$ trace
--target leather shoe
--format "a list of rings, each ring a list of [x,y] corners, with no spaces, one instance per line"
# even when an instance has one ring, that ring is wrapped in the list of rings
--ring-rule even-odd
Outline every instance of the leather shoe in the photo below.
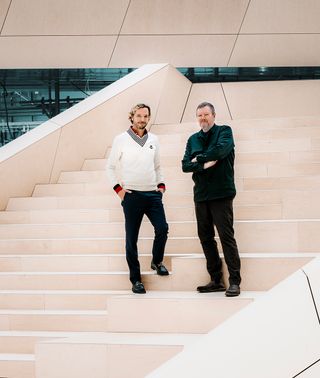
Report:
[[[228,297],[234,297],[240,295],[240,289],[239,285],[235,284],[231,284],[227,290],[226,291],[225,295]]]
[[[132,289],[133,293],[140,294],[145,294],[146,292],[145,288],[142,282],[138,281],[137,281],[132,285]]]
[[[215,281],[211,281],[206,285],[197,287],[197,291],[201,293],[216,292],[221,292],[226,290],[224,285],[220,282],[216,283]]]
[[[161,276],[165,276],[169,275],[169,273],[165,266],[162,263],[162,262],[158,264],[155,264],[152,260],[151,265],[151,269],[156,270],[157,274]]]

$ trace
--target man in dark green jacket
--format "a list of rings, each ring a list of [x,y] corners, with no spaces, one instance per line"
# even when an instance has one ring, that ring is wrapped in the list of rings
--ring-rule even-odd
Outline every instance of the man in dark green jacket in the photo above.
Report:
[[[233,200],[236,194],[234,179],[234,142],[231,128],[227,126],[216,126],[215,121],[215,110],[212,104],[204,102],[197,106],[196,114],[201,130],[193,135],[188,139],[182,165],[183,172],[191,172],[194,183],[194,197],[198,234],[207,262],[207,270],[212,280],[206,285],[196,288],[201,293],[206,292],[225,291],[226,296],[236,296],[240,294],[240,260],[233,227]],[[215,236],[214,225],[218,232],[222,247],[225,260],[229,273],[229,286],[226,290],[222,278],[222,262],[219,255]]]

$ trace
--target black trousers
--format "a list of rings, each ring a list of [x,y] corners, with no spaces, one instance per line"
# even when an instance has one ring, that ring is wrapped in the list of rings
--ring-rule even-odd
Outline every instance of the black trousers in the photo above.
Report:
[[[168,233],[168,226],[166,219],[162,201],[162,193],[158,191],[132,191],[132,193],[126,193],[126,194],[122,203],[125,219],[126,243],[126,257],[130,273],[130,281],[134,283],[141,280],[140,264],[138,258],[138,253],[137,244],[140,227],[144,215],[147,216],[154,228],[154,233],[155,233],[152,251],[153,261],[156,264],[162,262]]]
[[[222,262],[218,252],[217,243],[215,239],[215,233],[214,226],[216,227],[221,243],[225,260],[229,274],[229,284],[240,284],[241,280],[240,271],[241,264],[236,241],[234,237],[233,218],[233,199],[227,198],[200,202],[195,202],[195,207],[197,222],[198,234],[207,262],[207,269],[212,281],[219,282],[222,278]]]

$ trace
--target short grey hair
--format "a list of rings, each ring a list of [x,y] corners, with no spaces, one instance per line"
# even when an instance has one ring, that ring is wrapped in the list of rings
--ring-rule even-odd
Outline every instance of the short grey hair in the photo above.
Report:
[[[203,108],[207,106],[211,109],[212,114],[215,114],[215,109],[213,105],[211,103],[207,102],[203,102],[201,103],[197,106],[196,111],[199,109]]]

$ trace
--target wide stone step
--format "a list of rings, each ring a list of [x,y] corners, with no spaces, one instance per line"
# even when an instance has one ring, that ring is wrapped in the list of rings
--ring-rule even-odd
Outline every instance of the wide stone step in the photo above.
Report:
[[[243,292],[238,298],[227,298],[223,292],[202,294],[194,292],[149,292],[145,295],[138,298],[132,295],[117,296],[113,296],[108,299],[108,317],[109,331],[114,332],[147,332],[198,333],[206,333],[221,323],[236,312],[251,303],[254,299],[263,294],[256,292]],[[139,321],[131,315],[133,314],[139,314]]]
[[[119,200],[114,194],[110,195],[98,196],[93,196],[84,198],[83,196],[54,197],[24,197],[10,198],[7,205],[7,210],[11,211],[24,210],[33,210],[56,209],[107,209],[111,207],[119,206]]]
[[[128,271],[111,271],[59,272],[0,272],[0,287],[4,290],[85,290],[131,290]],[[171,286],[171,282],[170,277],[157,277],[154,272],[144,271],[142,273],[144,277],[151,276],[148,280],[149,284],[148,286],[150,290],[170,290]]]
[[[202,336],[196,334],[192,335],[186,334],[138,334],[116,333],[107,333],[91,336],[77,336],[59,340],[39,343],[36,349],[37,373],[40,377],[53,378],[61,377],[65,378],[70,377],[86,378],[90,377],[99,378],[126,378],[130,377],[134,378],[143,377],[150,372],[183,350],[183,348],[197,341]],[[119,363],[119,361],[125,361],[125,363]]]
[[[155,292],[149,291],[146,295],[140,296],[129,294],[117,295],[116,293],[107,297],[108,310],[87,310],[37,309],[8,309],[0,310],[0,317],[3,329],[7,317],[11,331],[28,330],[68,331],[70,327],[75,331],[90,331],[91,316],[98,319],[97,328],[91,331],[105,331],[106,323],[108,332],[154,332],[187,333],[206,333],[218,325],[230,316],[252,302],[256,298],[263,292],[243,292],[238,298],[226,298],[224,293],[216,293],[200,294],[195,291],[191,292]],[[85,324],[82,330],[82,317],[88,317],[89,324]],[[0,351],[10,352],[15,349],[3,346]],[[46,322],[49,318],[55,324],[46,326]],[[131,315],[135,313],[139,314],[139,320]],[[37,325],[32,324],[37,320]],[[166,316],[170,312],[170,317]],[[24,318],[22,323],[22,314]]]
[[[267,178],[290,177],[315,175],[319,175],[320,162],[292,162],[287,164],[279,163],[268,164],[264,163],[253,162],[251,163],[235,163],[235,176],[237,179],[246,178],[253,178],[258,177]],[[110,185],[106,177],[106,173],[100,170],[96,171],[90,170],[92,171],[84,171],[62,172],[57,183],[101,183],[105,184],[106,188],[110,190]],[[189,176],[191,179],[191,174],[182,172],[181,163],[180,161],[179,165],[174,165],[162,168],[162,169],[167,185],[174,184],[176,179],[183,179]]]
[[[37,223],[90,223],[113,222],[124,221],[124,216],[123,211],[121,206],[115,206],[114,208],[104,209],[59,209],[27,210],[5,211],[0,212],[0,224]],[[189,207],[166,207],[166,218],[171,221],[193,220],[195,219],[194,208],[192,202]]]
[[[0,211],[0,224],[5,223],[60,223],[85,222],[89,223],[123,221],[123,211],[118,199],[113,193],[112,197],[106,196],[94,196],[54,198],[50,197],[42,198],[13,198],[9,200],[8,211]],[[258,219],[291,219],[318,218],[320,212],[319,189],[306,190],[271,189],[269,190],[256,190],[238,191],[234,203],[235,219],[241,220]],[[163,198],[167,219],[171,221],[195,220],[192,189],[192,185],[188,183],[188,188],[178,195],[169,189]],[[55,208],[60,206],[62,201],[66,208]]]
[[[117,253],[124,253],[125,249],[125,243],[124,238],[78,238],[58,239],[54,238],[40,239],[0,239],[0,253],[9,254],[53,254],[57,253],[62,254],[86,254],[90,253],[94,254]],[[169,236],[166,246],[166,253],[179,253],[180,250],[183,254],[188,253],[195,253],[200,252],[200,244],[198,238],[193,237],[183,238]],[[152,250],[153,238],[147,237],[139,237],[138,245],[140,253],[148,253]]]
[[[119,199],[116,194],[112,189],[109,184],[101,183],[102,182],[91,183],[88,179],[88,183],[69,183],[47,184],[36,185],[32,197],[41,197],[60,196],[64,197],[69,196],[91,196],[95,195],[100,196],[111,196],[118,201],[111,201],[114,203],[118,203]],[[181,176],[183,177],[176,181],[173,186],[168,187],[166,194],[171,194],[176,195],[182,191],[188,191],[190,194],[193,186],[191,178]]]
[[[283,152],[296,151],[309,151],[314,149],[313,142],[314,137],[306,135],[301,137],[292,138],[266,139],[235,140],[236,146],[236,152],[245,153],[266,152],[278,152],[285,151]],[[173,140],[171,135],[164,135],[159,137],[162,155],[179,155],[183,156],[187,139],[181,138],[181,141]]]
[[[7,211],[0,211],[0,223],[46,223],[91,222],[122,221],[124,217],[122,208],[117,197],[113,194],[109,196],[99,196],[87,195],[83,196],[51,197],[11,198],[9,202]],[[304,190],[272,189],[266,190],[254,190],[238,191],[234,203],[235,219],[284,219],[307,218],[318,218],[320,211],[320,206],[317,189]],[[163,199],[165,207],[167,219],[171,221],[195,220],[192,188],[192,184],[183,180],[189,188],[178,194],[174,192],[175,188],[167,191]],[[66,208],[57,208],[65,205]]]
[[[261,190],[315,190],[319,189],[320,179],[320,175],[315,176],[288,177],[251,178],[246,178],[238,180],[238,189],[242,191]]]
[[[236,152],[236,165],[243,164],[254,164],[258,163],[271,164],[275,164],[280,162],[285,164],[292,163],[308,163],[312,162],[319,163],[320,159],[320,151],[316,150],[312,150],[310,151],[290,151],[268,152]],[[100,159],[88,159],[84,161],[82,168],[85,171],[90,171],[105,170],[107,160],[105,157]],[[180,168],[183,155],[163,155],[161,158],[161,166],[166,167],[174,166]]]
[[[319,253],[311,254],[281,254],[271,253],[269,254],[252,254],[240,255],[241,259],[241,273],[242,279],[241,286],[242,290],[257,291],[263,291],[268,290],[296,271],[316,257],[320,255]],[[172,286],[176,290],[191,290],[197,286],[207,283],[210,279],[206,269],[206,262],[204,256],[193,256],[172,259],[172,269],[174,273],[172,277]],[[223,266],[225,281],[228,277],[225,264]]]
[[[0,353],[0,371],[1,377],[6,378],[35,378],[35,358],[33,354],[26,354]]]
[[[313,180],[307,180],[313,188],[309,190],[308,184],[297,184],[291,180],[286,180],[282,183],[275,180],[275,185],[279,188],[273,189],[271,184],[268,191],[263,188],[263,182],[255,181],[244,181],[238,186],[246,187],[247,191],[239,190],[234,203],[236,219],[264,219],[317,218],[319,213],[318,188],[319,181],[315,176]],[[84,221],[89,215],[80,215],[87,210],[111,210],[111,214],[109,219],[106,216],[105,220],[121,220],[123,219],[122,210],[119,199],[114,195],[108,196],[89,196],[49,197],[37,197],[11,198],[8,203],[7,210],[11,212],[20,211],[63,210],[80,210],[79,221]],[[193,196],[190,190],[179,195],[168,192],[164,196],[163,201],[170,220],[190,220],[183,217],[186,211],[189,215],[193,213]],[[9,219],[8,223],[12,223],[11,219],[15,219],[13,214],[4,215],[4,212],[0,212],[0,223],[7,223],[6,220]],[[301,188],[291,192],[287,189],[291,185],[299,185]],[[44,219],[38,212],[35,220],[40,218]],[[49,218],[55,219],[52,212]],[[99,215],[99,219],[103,218],[103,215]],[[174,217],[177,212],[177,219]]]
[[[34,331],[108,331],[108,316],[106,310],[24,310],[0,310],[0,329],[3,331],[33,330]]]
[[[34,354],[35,350],[36,343],[43,341],[55,340],[59,339],[72,337],[81,335],[84,336],[96,335],[96,333],[78,332],[69,332],[47,331],[0,331],[0,354]]]
[[[110,200],[110,204],[115,205],[120,203],[119,199],[113,191],[103,183],[75,183],[71,184],[48,184],[36,185],[32,197],[77,197],[82,196],[90,198],[97,196],[105,197]],[[290,189],[286,188],[282,189],[274,188],[269,189],[245,190],[238,190],[236,198],[236,202],[240,204],[248,203],[254,205],[254,204],[277,203],[283,202],[287,196],[298,196],[302,194],[305,195],[310,192],[310,194],[319,194],[319,189]],[[165,202],[176,201],[180,195],[187,196],[188,202],[192,202],[193,196],[193,182],[186,177],[185,179],[176,180],[174,184],[168,188],[163,198]],[[319,176],[313,176],[313,181],[311,178],[311,182],[316,180]],[[243,180],[239,182],[239,186],[247,181]]]
[[[169,334],[154,332],[156,333],[127,333],[123,332],[119,333],[106,332],[83,332],[39,331],[0,331],[0,360],[13,359],[13,355],[32,355],[35,351],[36,344],[40,342],[49,341],[61,341],[65,339],[82,340],[91,339],[99,340],[104,339],[108,339],[110,343],[132,343],[136,342],[137,345],[142,344],[149,341],[156,340],[158,344],[166,345],[165,342],[169,344],[174,343],[185,345],[195,341],[201,337],[201,334],[187,334],[177,333]],[[30,361],[32,361],[32,357],[30,356]]]
[[[98,272],[90,271],[92,272],[0,272],[0,287],[4,290],[108,290],[131,290],[131,285],[128,278],[128,271]],[[278,254],[249,254],[241,255],[243,281],[241,285],[243,290],[256,291],[267,290],[277,283],[314,258],[318,254]],[[205,258],[201,255],[195,255],[187,257],[176,257],[172,259],[172,274],[165,277],[159,277],[154,272],[146,271],[142,271],[142,279],[146,286],[146,290],[194,290],[199,284],[206,283],[209,279],[205,266],[206,266]]]
[[[310,135],[291,138],[265,138],[257,139],[253,138],[249,139],[235,139],[236,149],[236,153],[276,152],[306,151],[308,151],[315,149],[313,143],[314,137]],[[171,135],[161,135],[159,139],[161,147],[161,153],[163,156],[168,155],[178,155],[183,156],[187,139],[179,136],[174,140]],[[318,136],[319,130],[314,129],[314,133]]]
[[[311,128],[313,129],[320,126],[319,116],[304,116],[302,117],[285,117],[254,119],[242,119],[228,120],[227,124],[231,126],[234,131],[234,133],[246,135],[250,135],[253,133],[256,135],[262,135],[262,137],[266,137],[265,133],[271,133],[270,137],[282,137],[286,138],[295,137],[301,137],[301,132],[307,131]],[[152,132],[161,135],[183,133],[192,133],[200,130],[195,118],[193,122],[184,122],[176,124],[156,124],[152,125]]]
[[[68,223],[83,222],[87,223],[91,222],[95,222],[118,221],[121,214],[123,220],[123,214],[121,213],[121,209],[113,208],[115,209],[55,209],[33,210],[2,211],[0,213],[0,224],[21,223]]]
[[[96,255],[92,254],[86,255],[83,254],[79,255],[74,254],[70,255],[65,254],[61,255],[0,255],[0,264],[2,272],[25,271],[55,271],[59,272],[68,271],[112,271],[127,270],[127,264],[125,254],[121,254],[112,254]],[[150,265],[152,258],[152,254],[139,254],[139,258],[141,269],[146,270],[151,270]],[[171,259],[174,257],[179,256],[174,254],[166,254],[164,258],[164,263],[168,269],[171,269]]]
[[[240,251],[253,252],[272,252],[276,250],[280,252],[318,252],[320,249],[319,219],[300,219],[295,220],[269,220],[235,221],[235,232]],[[49,238],[64,239],[99,238],[124,238],[125,233],[123,221],[114,223],[46,224],[16,224],[0,225],[0,239],[4,240],[15,239],[45,239]],[[197,238],[197,229],[195,221],[187,221],[185,222],[169,222],[169,235],[182,238]],[[154,231],[150,222],[143,222],[140,232],[141,237],[153,237]],[[184,246],[182,244],[176,253],[180,253]],[[254,234],[254,238],[250,237]]]
[[[23,309],[28,310],[106,310],[108,302],[107,301],[110,296],[117,295],[125,295],[132,294],[131,288],[130,290],[45,290],[41,289],[37,290],[0,290],[0,309],[6,309],[19,310]]]

